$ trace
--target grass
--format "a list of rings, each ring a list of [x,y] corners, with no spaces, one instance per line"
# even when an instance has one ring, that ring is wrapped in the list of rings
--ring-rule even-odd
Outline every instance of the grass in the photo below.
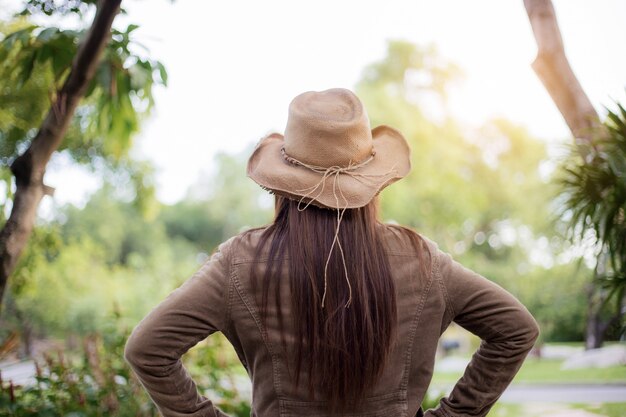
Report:
[[[506,404],[496,403],[493,407],[488,414],[489,417],[529,417],[528,413],[524,406],[520,404]]]
[[[563,361],[557,360],[544,360],[533,358],[528,358],[514,379],[513,383],[537,384],[540,383],[588,383],[592,384],[611,383],[622,383],[626,384],[626,366],[617,366],[606,368],[597,368],[566,370],[561,370],[560,368]],[[450,385],[457,381],[463,372],[448,372],[446,373],[436,372],[431,383],[436,386],[441,385]]]
[[[606,417],[624,417],[626,414],[626,403],[581,404],[557,405],[551,404],[532,406],[526,406],[519,404],[506,404],[496,403],[488,415],[488,417],[544,417],[552,415],[556,412],[560,415],[568,415],[567,412],[575,409],[587,411],[596,415]]]
[[[562,361],[556,360],[544,360],[533,358],[529,358],[522,367],[514,380],[514,383],[626,383],[626,366],[615,366],[607,368],[595,368],[581,369],[561,370]]]
[[[614,403],[592,404],[576,404],[572,406],[575,408],[582,409],[596,414],[608,417],[624,417],[626,414],[626,402],[621,403]]]

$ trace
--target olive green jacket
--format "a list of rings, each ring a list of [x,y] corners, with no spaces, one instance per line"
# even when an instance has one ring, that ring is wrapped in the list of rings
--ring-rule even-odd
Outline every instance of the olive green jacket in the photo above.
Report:
[[[421,278],[416,254],[405,234],[396,227],[380,225],[390,259],[397,297],[398,336],[380,381],[367,395],[358,408],[344,415],[370,417],[410,417],[423,414],[420,406],[430,382],[440,335],[453,321],[481,338],[482,342],[451,394],[442,400],[436,409],[425,411],[424,415],[430,417],[484,416],[512,380],[538,336],[538,326],[526,308],[504,289],[455,261],[432,241],[425,239],[432,257],[430,273]],[[181,356],[197,343],[218,330],[231,342],[252,381],[252,417],[288,417],[327,416],[324,400],[310,401],[304,387],[295,388],[286,366],[286,352],[293,352],[294,338],[287,335],[287,350],[282,350],[278,323],[269,316],[265,327],[261,324],[256,297],[251,287],[250,273],[262,228],[237,235],[221,245],[218,250],[196,273],[158,305],[135,327],[125,346],[125,357],[164,417],[200,416],[204,417],[225,416],[209,399],[197,392],[197,387],[181,363]],[[285,317],[290,317],[289,285],[281,285]],[[258,262],[267,262],[262,255]]]

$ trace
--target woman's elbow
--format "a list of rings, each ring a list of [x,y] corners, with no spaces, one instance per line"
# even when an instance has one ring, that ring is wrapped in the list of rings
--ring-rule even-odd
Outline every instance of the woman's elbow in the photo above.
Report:
[[[524,314],[520,318],[518,323],[519,329],[518,337],[516,339],[523,349],[528,350],[532,349],[540,334],[540,328],[537,322],[533,316],[524,308]]]
[[[133,331],[130,335],[126,341],[123,354],[126,361],[128,363],[133,367],[138,365],[141,361],[143,351],[141,342],[136,331]]]
[[[520,306],[513,315],[508,316],[506,329],[502,329],[499,333],[498,337],[498,342],[506,344],[511,351],[517,354],[521,353],[525,353],[531,350],[539,336],[540,330],[538,323],[525,307]]]
[[[528,325],[528,338],[530,346],[530,347],[534,346],[535,343],[539,337],[540,333],[540,327],[538,323],[533,316],[529,314],[530,315],[530,319]]]

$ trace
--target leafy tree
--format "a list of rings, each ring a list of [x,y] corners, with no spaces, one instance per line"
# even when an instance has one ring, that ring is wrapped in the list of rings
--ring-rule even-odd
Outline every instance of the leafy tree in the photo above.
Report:
[[[577,167],[566,171],[571,177],[565,180],[564,195],[569,195],[575,189],[583,190],[582,186],[587,188],[581,194],[568,199],[567,208],[573,208],[576,218],[572,225],[578,227],[580,218],[594,222],[600,217],[604,218],[604,223],[590,228],[585,225],[583,229],[596,231],[596,241],[599,248],[595,276],[587,290],[589,308],[586,333],[586,348],[601,347],[605,331],[621,319],[626,313],[621,310],[624,292],[623,278],[620,278],[619,265],[617,271],[615,259],[623,259],[624,247],[608,243],[614,238],[606,231],[617,223],[611,218],[615,213],[601,214],[605,208],[610,211],[616,209],[617,216],[624,211],[620,187],[607,191],[611,186],[604,183],[607,171],[598,166],[598,157],[606,162],[612,158],[597,154],[604,151],[596,147],[606,136],[613,137],[613,144],[619,142],[619,131],[623,125],[617,113],[609,113],[609,123],[603,123],[575,75],[568,61],[552,0],[523,0],[534,33],[538,48],[537,55],[532,65],[562,115],[572,134],[576,151],[582,158],[582,164],[590,163],[590,167]],[[617,313],[606,316],[603,306],[607,296],[607,288],[611,289],[609,295],[617,294]],[[613,202],[602,202],[596,197],[602,192],[612,196]],[[618,275],[614,276],[604,271],[607,257],[611,259],[609,267]],[[578,236],[578,229],[572,229],[569,236]],[[624,155],[617,146],[617,158]],[[624,173],[620,169],[611,167],[617,173]],[[621,252],[610,252],[621,248]],[[595,191],[590,187],[598,187]]]
[[[9,206],[12,212],[0,232],[0,301],[9,276],[12,272],[33,228],[37,207],[42,197],[53,192],[52,188],[44,185],[43,178],[48,161],[54,152],[65,151],[77,161],[94,167],[105,166],[128,165],[127,153],[130,147],[132,135],[137,131],[141,120],[153,106],[152,91],[154,83],[165,83],[168,77],[162,64],[133,53],[131,34],[138,26],[130,25],[124,30],[110,29],[121,0],[106,0],[97,2],[31,0],[25,3],[24,15],[35,13],[58,16],[73,15],[82,19],[85,30],[69,30],[54,26],[42,27],[20,20],[6,27],[0,45],[0,93],[3,97],[0,113],[0,158],[3,166],[10,164],[10,172],[4,167],[0,173],[6,195],[2,200],[2,213]],[[88,29],[84,16],[95,8],[95,18]],[[16,178],[11,182],[11,174]]]
[[[569,236],[571,240],[580,242],[591,241],[597,257],[594,274],[597,287],[588,288],[589,298],[591,303],[588,323],[587,348],[600,347],[606,336],[614,336],[626,329],[624,321],[624,309],[626,282],[626,111],[619,103],[617,112],[609,111],[605,124],[605,129],[593,138],[586,152],[587,157],[584,161],[577,149],[572,149],[562,168],[562,173],[559,181],[562,186],[562,215],[570,218]],[[606,305],[612,301],[613,305]]]

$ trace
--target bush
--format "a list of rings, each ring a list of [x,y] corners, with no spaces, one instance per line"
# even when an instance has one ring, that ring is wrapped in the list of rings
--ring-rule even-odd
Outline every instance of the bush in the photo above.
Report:
[[[16,386],[9,382],[0,381],[0,416],[24,417],[45,416],[89,417],[93,416],[146,417],[158,416],[158,412],[123,359],[123,349],[127,334],[120,332],[93,334],[84,338],[82,352],[73,358],[59,351],[54,354],[45,354],[42,361],[36,361],[36,384],[24,386]]]
[[[123,349],[130,331],[119,331],[119,317],[115,317],[110,328],[101,333],[94,333],[82,339],[82,350],[77,353],[65,353],[59,350],[54,354],[45,354],[43,360],[36,361],[36,382],[32,385],[18,386],[0,379],[0,416],[23,417],[63,416],[68,417],[155,417],[161,415],[128,365],[123,358]],[[191,351],[184,359],[188,367],[193,370],[199,390],[209,396],[223,411],[237,417],[250,415],[249,401],[241,395],[235,384],[229,384],[236,372],[235,367],[238,363],[236,356],[224,354],[223,338],[211,337],[208,342]],[[199,372],[206,367],[209,372]]]

